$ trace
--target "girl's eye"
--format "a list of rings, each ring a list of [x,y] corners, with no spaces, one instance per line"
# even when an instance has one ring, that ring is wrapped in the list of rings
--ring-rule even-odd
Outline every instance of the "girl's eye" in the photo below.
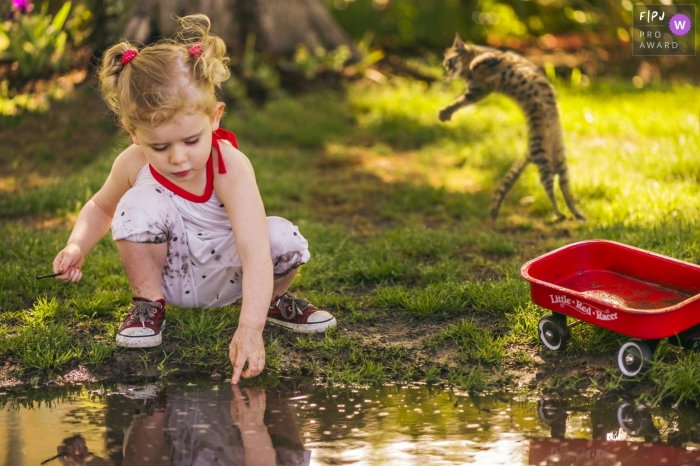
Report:
[[[158,152],[162,152],[166,150],[167,148],[167,146],[163,146],[165,147],[153,147],[153,150]]]
[[[199,140],[199,138],[196,139],[192,141],[186,141],[186,144],[192,146],[190,145],[195,145]]]

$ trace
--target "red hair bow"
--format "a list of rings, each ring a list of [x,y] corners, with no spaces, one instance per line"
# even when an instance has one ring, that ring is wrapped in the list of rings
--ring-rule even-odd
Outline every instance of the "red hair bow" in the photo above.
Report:
[[[188,51],[191,56],[196,57],[201,57],[201,56],[203,52],[202,45],[201,43],[197,43],[188,48]]]

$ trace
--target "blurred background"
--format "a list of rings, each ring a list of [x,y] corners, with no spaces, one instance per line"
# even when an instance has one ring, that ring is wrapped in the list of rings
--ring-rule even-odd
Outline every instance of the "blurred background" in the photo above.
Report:
[[[212,19],[214,30],[225,39],[231,52],[235,79],[228,84],[227,95],[234,99],[243,95],[262,100],[275,88],[300,89],[365,75],[381,79],[376,72],[404,75],[429,82],[441,77],[439,65],[443,50],[450,45],[456,32],[465,40],[521,53],[546,70],[549,76],[583,86],[600,77],[626,80],[639,88],[657,82],[697,81],[699,75],[696,57],[634,57],[630,40],[633,3],[629,0],[224,0],[215,3],[195,0],[86,0],[33,2],[29,0],[4,0],[0,7],[0,112],[7,116],[46,105],[46,96],[59,96],[73,85],[83,81],[103,50],[121,37],[146,43],[173,31],[172,14],[207,13]]]

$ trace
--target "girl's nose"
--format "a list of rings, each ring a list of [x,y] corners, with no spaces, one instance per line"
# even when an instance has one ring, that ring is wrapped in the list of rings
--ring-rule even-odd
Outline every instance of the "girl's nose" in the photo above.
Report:
[[[180,165],[187,161],[188,158],[185,150],[181,148],[175,147],[171,150],[169,160],[172,165]]]

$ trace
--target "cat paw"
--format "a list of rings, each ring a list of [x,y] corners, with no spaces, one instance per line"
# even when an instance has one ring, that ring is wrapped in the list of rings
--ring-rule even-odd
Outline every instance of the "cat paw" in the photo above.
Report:
[[[443,122],[451,120],[452,115],[452,111],[451,111],[447,109],[444,109],[439,111],[439,119],[442,123]]]

